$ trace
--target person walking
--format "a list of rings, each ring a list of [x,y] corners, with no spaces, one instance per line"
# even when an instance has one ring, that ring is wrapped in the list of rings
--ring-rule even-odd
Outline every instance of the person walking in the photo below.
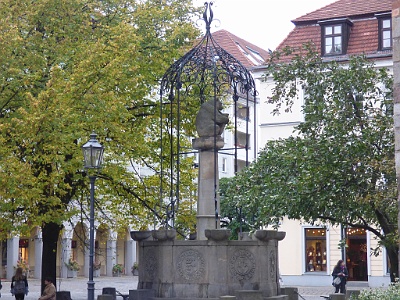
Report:
[[[49,276],[44,279],[45,287],[41,297],[37,300],[56,300],[56,289],[53,283],[52,284],[52,280]]]
[[[333,273],[332,271],[333,280],[333,284],[335,288],[335,293],[338,293],[340,289],[340,293],[345,294],[346,284],[347,283],[348,271],[346,267],[345,263],[343,260],[339,260],[334,268]],[[336,278],[340,278],[340,282],[336,284]]]
[[[12,278],[11,283],[11,292],[13,296],[15,296],[15,300],[24,300],[25,295],[29,294],[28,293],[28,283],[27,279],[25,275],[23,275],[23,271],[21,267],[17,267],[15,274]]]

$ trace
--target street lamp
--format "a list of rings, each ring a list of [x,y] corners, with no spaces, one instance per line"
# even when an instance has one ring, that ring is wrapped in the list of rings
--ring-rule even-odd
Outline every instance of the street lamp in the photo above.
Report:
[[[93,274],[94,270],[93,266],[94,260],[94,191],[96,176],[95,172],[91,173],[93,174],[89,174],[90,184],[90,226],[89,249],[89,278],[87,290],[88,290],[88,300],[94,300],[94,296],[95,284],[93,280]],[[102,164],[104,147],[96,140],[97,134],[93,132],[90,136],[90,138],[88,142],[82,146],[82,148],[84,159],[84,165],[85,169],[100,169]]]

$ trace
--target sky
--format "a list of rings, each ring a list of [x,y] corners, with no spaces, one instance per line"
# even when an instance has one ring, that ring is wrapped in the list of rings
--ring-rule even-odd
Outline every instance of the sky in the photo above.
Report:
[[[289,33],[294,27],[292,20],[338,0],[214,0],[206,2],[213,2],[212,8],[214,15],[214,21],[211,25],[211,32],[224,29],[241,38],[249,42],[266,50],[270,49],[274,51],[279,44]],[[204,5],[205,0],[193,0],[194,4],[200,6]],[[200,21],[198,23],[200,28],[205,29],[205,23]]]

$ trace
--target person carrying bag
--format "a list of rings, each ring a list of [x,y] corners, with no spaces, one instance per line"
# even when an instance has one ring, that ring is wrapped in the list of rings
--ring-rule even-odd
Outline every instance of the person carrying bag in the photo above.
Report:
[[[21,267],[17,267],[15,275],[12,277],[11,286],[11,294],[16,297],[14,298],[17,300],[24,300],[25,295],[28,295],[29,290],[28,289],[28,282],[26,276],[23,275],[23,271]]]
[[[343,260],[339,260],[336,265],[332,273],[333,279],[332,285],[335,287],[335,293],[338,293],[340,289],[340,293],[345,294],[346,282],[347,284],[348,271],[346,267],[345,263]]]

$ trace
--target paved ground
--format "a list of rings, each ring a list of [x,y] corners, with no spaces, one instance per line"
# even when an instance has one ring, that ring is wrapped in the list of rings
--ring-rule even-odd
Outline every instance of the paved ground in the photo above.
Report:
[[[128,294],[130,290],[137,288],[137,276],[122,276],[120,277],[100,277],[94,278],[95,284],[95,299],[97,299],[97,295],[102,294],[102,287],[114,287],[123,294]],[[57,291],[70,291],[72,300],[87,300],[87,278],[81,277],[76,278],[60,279],[57,280]],[[324,300],[319,296],[323,295],[327,295],[333,292],[333,286],[327,287],[298,287],[298,292],[303,298],[299,297],[299,300]],[[29,289],[30,291],[27,297],[24,298],[27,300],[37,300],[40,295],[40,281],[36,279],[29,279]],[[1,291],[1,300],[16,300],[10,293],[10,281],[2,280],[3,288]],[[117,297],[117,300],[123,300],[122,297]],[[357,287],[351,287],[355,289]]]
[[[95,299],[97,299],[97,295],[102,294],[102,287],[114,287],[123,294],[129,294],[129,290],[136,289],[137,287],[137,276],[106,277],[94,277],[95,287]],[[65,279],[61,278],[57,279],[56,287],[58,291],[70,291],[72,300],[82,300],[87,299],[87,283],[88,279],[83,277],[76,278],[69,278]],[[29,293],[27,297],[24,298],[27,300],[37,300],[40,296],[40,280],[36,279],[28,279],[29,289]],[[10,281],[2,280],[1,300],[16,300],[10,293]],[[122,297],[117,297],[117,300],[123,300]]]

